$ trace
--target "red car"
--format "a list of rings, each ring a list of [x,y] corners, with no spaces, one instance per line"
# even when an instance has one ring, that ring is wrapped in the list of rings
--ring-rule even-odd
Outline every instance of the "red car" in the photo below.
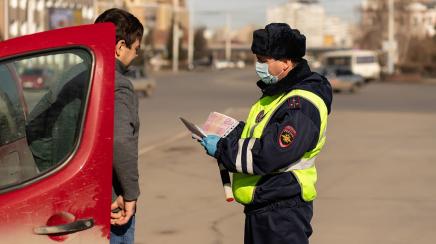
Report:
[[[115,29],[112,24],[97,24],[66,28],[44,32],[0,42],[0,222],[1,243],[53,243],[57,241],[65,241],[69,243],[109,243],[113,139],[114,85],[114,55]],[[41,65],[54,70],[56,74],[49,89],[28,93],[23,93],[20,80],[26,67],[37,67]],[[26,104],[33,104],[28,109]]]
[[[38,89],[43,89],[48,87],[50,83],[50,79],[53,77],[53,73],[50,69],[40,68],[29,68],[24,70],[20,76],[23,88]]]

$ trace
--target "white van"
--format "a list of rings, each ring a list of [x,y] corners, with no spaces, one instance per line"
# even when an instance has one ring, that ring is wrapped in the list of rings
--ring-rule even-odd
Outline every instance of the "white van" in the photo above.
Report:
[[[353,73],[360,75],[367,80],[376,80],[380,78],[381,67],[378,62],[377,53],[373,51],[365,50],[345,50],[343,51],[334,51],[328,52],[323,55],[323,64],[327,67],[336,66],[340,66],[349,68]]]

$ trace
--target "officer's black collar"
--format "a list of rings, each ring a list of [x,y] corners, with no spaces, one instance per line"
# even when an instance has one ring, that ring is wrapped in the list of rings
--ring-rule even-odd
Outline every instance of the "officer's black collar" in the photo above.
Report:
[[[284,93],[289,91],[298,83],[299,83],[312,74],[310,68],[305,59],[298,63],[296,67],[289,72],[287,76],[275,84],[266,84],[260,80],[257,82],[257,86],[262,90],[264,96],[271,96]]]
[[[116,71],[117,71],[124,75],[125,74],[128,72],[129,72],[128,66],[127,68],[120,60],[116,59],[116,61],[115,65]]]

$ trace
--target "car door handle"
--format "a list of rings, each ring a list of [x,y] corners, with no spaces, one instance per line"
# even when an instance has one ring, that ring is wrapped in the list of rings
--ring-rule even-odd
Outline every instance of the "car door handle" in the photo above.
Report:
[[[90,219],[84,219],[78,220],[74,222],[62,225],[52,226],[35,227],[33,231],[34,231],[35,234],[42,235],[54,235],[52,234],[59,235],[68,234],[80,231],[86,230],[93,227],[94,225],[94,221],[91,217]]]

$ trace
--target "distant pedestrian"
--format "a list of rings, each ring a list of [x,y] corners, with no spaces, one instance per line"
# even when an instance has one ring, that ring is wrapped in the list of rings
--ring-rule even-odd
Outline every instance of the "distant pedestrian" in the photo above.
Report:
[[[134,91],[132,84],[125,75],[128,71],[128,67],[131,63],[138,55],[143,34],[143,26],[136,17],[123,10],[114,8],[105,11],[96,19],[95,23],[112,22],[116,28],[115,56],[116,60],[115,81],[115,107],[114,140],[113,181],[113,198],[111,220],[111,231],[110,244],[134,244],[134,239],[136,203],[140,192],[138,180],[139,176],[138,171],[138,136],[139,128],[138,105],[138,99]]]
[[[241,123],[225,139],[212,135],[205,137],[202,142],[208,154],[214,157],[233,173],[233,192],[236,200],[245,206],[245,244],[307,244],[312,233],[311,222],[313,211],[312,203],[316,196],[315,184],[317,180],[317,171],[315,167],[315,161],[326,140],[327,117],[330,112],[332,99],[332,90],[327,78],[311,71],[304,57],[306,50],[306,38],[297,30],[284,23],[274,23],[253,32],[252,52],[257,56],[256,71],[260,79],[257,84],[262,93],[261,98],[253,105],[246,121]]]

